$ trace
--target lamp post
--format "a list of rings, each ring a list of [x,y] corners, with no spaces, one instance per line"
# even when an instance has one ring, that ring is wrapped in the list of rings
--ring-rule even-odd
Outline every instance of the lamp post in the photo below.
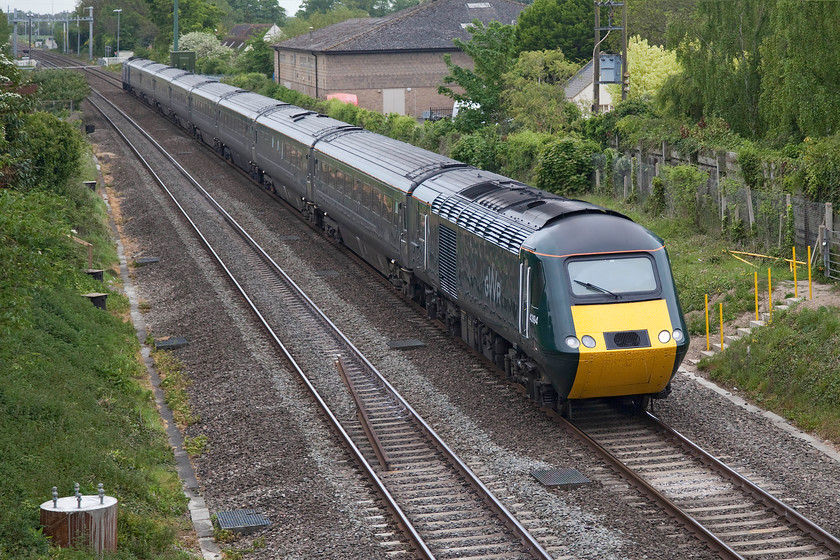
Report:
[[[88,18],[89,22],[89,36],[88,40],[89,44],[89,60],[93,61],[93,7],[85,7],[89,12]]]
[[[122,11],[122,9],[116,9],[112,11],[116,13],[117,13],[118,18],[117,35],[117,44],[116,57],[119,58],[120,54],[120,15]]]

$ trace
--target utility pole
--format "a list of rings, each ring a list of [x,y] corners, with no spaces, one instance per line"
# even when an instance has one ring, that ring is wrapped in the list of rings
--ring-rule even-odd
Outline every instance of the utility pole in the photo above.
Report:
[[[116,55],[117,59],[119,59],[120,45],[120,18],[122,10],[121,7],[120,9],[116,9],[112,11],[117,14],[118,19],[117,34],[117,48]]]
[[[612,0],[595,0],[595,36],[595,47],[593,51],[593,99],[592,112],[596,114],[600,111],[600,91],[601,79],[600,56],[600,45],[609,35],[612,30],[622,30],[622,80],[622,100],[626,99],[627,89],[624,84],[629,84],[629,74],[627,70],[627,40],[626,17],[626,1]],[[620,27],[613,24],[614,12],[617,7],[622,7],[622,22]],[[601,26],[601,7],[609,8],[607,26]],[[602,39],[601,31],[607,32]],[[602,83],[616,83],[615,80]]]
[[[179,40],[178,33],[179,33],[178,26],[178,0],[174,0],[174,12],[173,16],[174,22],[174,30],[173,47],[173,51],[178,52],[178,38]]]
[[[93,61],[93,7],[88,7],[86,8],[89,12],[89,61]]]

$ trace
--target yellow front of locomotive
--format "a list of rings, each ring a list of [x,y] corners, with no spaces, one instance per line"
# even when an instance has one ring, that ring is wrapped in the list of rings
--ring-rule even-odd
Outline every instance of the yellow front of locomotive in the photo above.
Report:
[[[677,361],[678,345],[684,337],[682,329],[674,326],[667,303],[664,299],[645,301],[572,306],[571,310],[575,331],[571,337],[581,342],[570,344],[578,346],[579,358],[576,376],[568,397],[575,399],[629,395],[657,394],[663,392],[669,383]]]

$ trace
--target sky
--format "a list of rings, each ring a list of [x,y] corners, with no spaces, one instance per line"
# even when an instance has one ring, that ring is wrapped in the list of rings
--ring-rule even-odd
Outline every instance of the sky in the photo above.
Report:
[[[76,0],[12,0],[11,2],[7,1],[4,6],[4,11],[11,12],[15,10],[26,12],[31,11],[32,13],[45,15],[50,14],[56,14],[65,11],[73,12],[77,4]]]
[[[16,10],[24,12],[30,11],[36,14],[56,14],[65,11],[74,12],[78,0],[7,0],[3,10],[7,12]],[[287,16],[293,16],[301,4],[301,0],[278,0],[278,4],[285,9]]]

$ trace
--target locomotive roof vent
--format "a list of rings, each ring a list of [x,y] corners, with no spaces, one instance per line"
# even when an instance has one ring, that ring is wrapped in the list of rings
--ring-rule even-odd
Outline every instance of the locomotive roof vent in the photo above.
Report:
[[[490,192],[497,190],[501,188],[498,182],[492,181],[494,182],[486,182],[477,184],[469,187],[460,192],[459,194],[464,197],[473,200]]]

